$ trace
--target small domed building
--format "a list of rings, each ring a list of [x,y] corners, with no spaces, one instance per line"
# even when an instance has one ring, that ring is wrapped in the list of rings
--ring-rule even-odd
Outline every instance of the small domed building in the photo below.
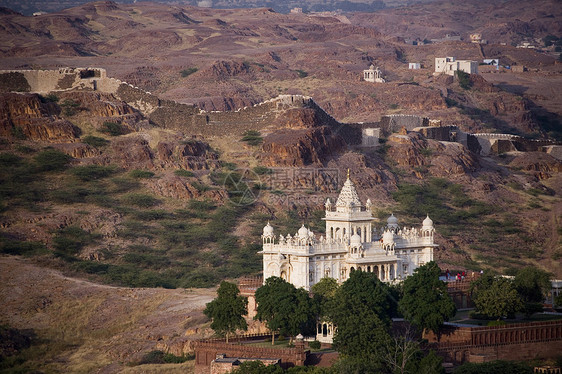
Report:
[[[401,227],[397,218],[392,214],[387,220],[386,225],[377,228],[371,212],[372,201],[367,200],[365,206],[361,203],[354,184],[348,176],[334,205],[328,198],[325,205],[326,236],[318,237],[304,225],[293,235],[276,235],[273,226],[268,222],[262,231],[263,248],[261,252],[263,259],[263,280],[273,276],[281,277],[298,288],[302,287],[307,290],[324,277],[332,277],[340,283],[344,282],[355,269],[375,273],[380,280],[386,282],[399,281],[410,275],[418,267],[433,260],[433,249],[438,246],[434,243],[434,229],[433,222],[428,216],[423,220],[421,228],[412,228]]]

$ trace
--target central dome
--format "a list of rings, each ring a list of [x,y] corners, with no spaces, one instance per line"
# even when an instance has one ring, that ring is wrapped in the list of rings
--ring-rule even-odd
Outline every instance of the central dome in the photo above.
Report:
[[[353,183],[348,177],[346,181],[343,186],[336,203],[336,207],[360,206],[361,206],[361,202],[358,196],[357,192]]]

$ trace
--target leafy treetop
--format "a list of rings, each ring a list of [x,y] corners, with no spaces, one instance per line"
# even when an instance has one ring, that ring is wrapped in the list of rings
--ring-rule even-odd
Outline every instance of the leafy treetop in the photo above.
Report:
[[[456,314],[456,308],[453,301],[447,292],[447,284],[439,279],[440,269],[436,263],[432,261],[419,267],[414,271],[413,275],[405,279],[403,283],[403,296],[399,303],[399,309],[407,320],[419,328],[426,331],[430,330],[437,334],[444,323]]]
[[[247,330],[247,323],[243,316],[247,314],[247,299],[239,294],[239,289],[235,284],[224,281],[222,281],[217,291],[218,297],[207,304],[203,314],[212,319],[211,328],[217,333],[221,335],[226,335],[227,344],[229,334],[234,332],[238,329],[243,330]]]

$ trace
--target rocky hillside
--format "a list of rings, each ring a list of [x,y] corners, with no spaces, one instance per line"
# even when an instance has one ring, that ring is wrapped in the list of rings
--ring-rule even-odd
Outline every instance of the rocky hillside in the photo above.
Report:
[[[58,68],[64,66],[106,67],[109,76],[128,81],[113,94],[85,89],[38,94],[6,92],[10,82],[0,81],[0,276],[2,283],[1,337],[10,337],[6,350],[21,370],[84,371],[145,371],[132,366],[153,350],[189,353],[189,338],[207,333],[200,311],[212,291],[177,291],[172,289],[213,287],[221,281],[261,271],[260,232],[268,220],[280,234],[293,233],[304,223],[322,236],[325,197],[336,198],[348,168],[363,201],[370,197],[379,228],[392,212],[403,226],[418,225],[428,213],[437,227],[435,259],[446,269],[476,271],[484,268],[511,274],[518,268],[534,264],[562,278],[562,163],[547,153],[511,151],[483,158],[458,143],[432,140],[419,133],[398,128],[383,135],[379,148],[357,146],[357,128],[373,126],[386,114],[413,114],[470,132],[509,132],[542,139],[560,139],[561,94],[555,88],[562,75],[553,54],[493,43],[483,46],[462,42],[411,46],[376,14],[341,17],[277,13],[269,9],[218,10],[141,2],[128,4],[103,1],[33,18],[8,11],[0,11],[0,67],[7,69]],[[442,26],[420,6],[412,9],[411,33],[451,28],[457,21],[459,34],[498,27],[487,7],[478,1],[482,14],[448,8]],[[470,60],[496,56],[512,65],[527,65],[531,72],[486,72],[461,80],[432,74],[434,57],[452,55]],[[526,8],[525,29],[539,36],[556,31],[557,13],[550,17],[542,6]],[[361,81],[362,71],[372,63],[381,67],[388,83],[376,84]],[[509,4],[522,11],[522,1],[497,4],[502,23],[510,18]],[[409,19],[404,9],[383,13],[391,19]],[[422,62],[422,70],[408,70],[408,61]],[[190,370],[189,362],[177,370]]]
[[[274,124],[239,135],[195,137],[174,129],[163,129],[150,123],[142,113],[111,95],[82,91],[47,95],[6,93],[2,96],[4,104],[2,162],[7,172],[3,179],[4,210],[2,217],[4,252],[51,257],[56,266],[90,274],[101,281],[122,285],[179,287],[210,286],[224,278],[260,271],[258,255],[260,226],[267,220],[293,231],[302,219],[322,232],[321,211],[325,197],[334,198],[349,167],[363,197],[377,201],[374,213],[382,219],[393,211],[400,213],[408,226],[427,213],[431,213],[437,225],[442,224],[443,245],[437,257],[445,265],[475,269],[491,263],[493,257],[497,266],[508,269],[537,261],[553,272],[561,271],[556,261],[560,255],[558,226],[560,161],[544,153],[514,153],[493,159],[480,157],[459,144],[426,139],[422,134],[404,130],[389,136],[384,145],[375,150],[347,144],[342,127],[317,106],[289,107],[276,112]],[[546,212],[553,212],[542,219],[548,230],[539,232],[525,223]],[[433,200],[432,195],[440,185],[450,192],[447,198]],[[498,241],[506,242],[508,236],[513,255],[506,257]],[[222,127],[239,120],[237,115],[222,115]],[[531,237],[535,243],[530,250],[527,243]],[[221,253],[220,259],[209,254]]]
[[[195,104],[205,110],[236,110],[261,102],[281,94],[301,94],[313,97],[329,114],[342,121],[378,121],[383,114],[394,113],[415,114],[454,122],[466,130],[503,132],[511,128],[523,133],[544,136],[557,127],[561,110],[555,97],[544,95],[544,87],[559,76],[559,65],[554,65],[556,55],[512,47],[511,42],[482,31],[480,27],[509,27],[514,12],[526,15],[525,33],[539,39],[549,34],[559,35],[559,14],[546,11],[557,7],[545,3],[538,7],[529,7],[528,2],[514,1],[497,4],[495,11],[490,11],[484,2],[476,1],[474,10],[458,11],[456,7],[443,5],[443,27],[434,19],[428,20],[426,5],[335,18],[324,15],[282,14],[269,9],[210,9],[146,3],[138,4],[119,4],[107,1],[91,3],[57,13],[30,17],[7,11],[0,15],[0,68],[51,68],[63,66],[97,66],[106,68],[110,76],[121,79],[164,98]],[[503,64],[522,65],[541,70],[536,74],[487,74],[499,89],[461,103],[462,107],[451,106],[456,94],[469,97],[471,93],[432,77],[434,57],[451,55],[467,59],[500,58]],[[462,41],[413,46],[404,42],[404,38],[431,38],[433,34],[451,32],[464,34],[479,30],[493,44],[481,46]],[[361,81],[362,71],[372,63],[381,67],[388,83],[374,84]],[[424,70],[409,71],[407,62],[422,62]],[[388,27],[411,22],[412,26],[404,29]],[[497,35],[522,35],[522,30]]]

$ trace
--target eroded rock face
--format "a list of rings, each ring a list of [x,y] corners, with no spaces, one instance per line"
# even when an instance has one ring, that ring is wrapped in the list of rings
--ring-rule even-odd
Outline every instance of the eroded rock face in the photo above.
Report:
[[[111,142],[111,153],[109,157],[111,161],[110,163],[115,163],[125,169],[154,169],[153,159],[155,155],[149,145],[147,140],[140,136],[124,136]]]
[[[542,180],[551,178],[556,173],[562,172],[562,162],[553,157],[548,154],[541,152],[527,152],[519,155],[510,162],[509,166],[513,168],[519,168],[531,172],[537,180]]]
[[[59,142],[70,142],[75,140],[80,134],[80,129],[68,121],[59,118],[60,109],[55,103],[42,101],[40,95],[32,94],[1,93],[0,96],[0,136],[8,139],[19,138],[25,138],[32,141]]]
[[[97,149],[87,144],[83,143],[64,143],[62,144],[57,144],[53,145],[53,147],[73,157],[74,158],[79,159],[97,157],[101,155],[101,152]]]
[[[291,128],[298,129],[316,127],[322,125],[322,121],[317,110],[310,108],[295,108],[284,111],[283,116],[280,116],[276,122],[281,127]]]
[[[314,128],[291,130],[293,129],[283,129],[275,132],[265,137],[262,147],[262,152],[259,156],[265,166],[302,166],[314,164],[321,165],[339,152],[345,149],[346,145],[343,139],[338,135],[334,135],[329,127],[323,126]]]
[[[160,167],[164,167],[172,165],[176,165],[181,168],[191,170],[202,170],[219,167],[218,154],[212,151],[208,144],[200,141],[194,141],[181,142],[180,144],[172,142],[159,142],[156,147],[157,163]]]
[[[109,152],[103,158],[103,163],[110,164],[116,164],[125,169],[147,169],[151,170],[162,169],[206,170],[216,168],[220,166],[217,153],[210,148],[208,144],[197,140],[192,140],[184,141],[169,139],[158,142],[153,149],[150,144],[151,135],[144,134],[122,136],[115,139],[111,143]]]
[[[141,113],[123,101],[116,98],[112,95],[98,92],[84,91],[74,91],[70,92],[61,93],[59,103],[64,103],[67,99],[77,105],[76,116],[81,119],[84,118],[97,129],[101,129],[105,122],[114,122],[122,125],[126,133],[134,132],[151,127],[148,122]]]
[[[201,192],[184,178],[173,175],[167,175],[161,178],[149,181],[148,186],[152,191],[161,196],[166,197],[171,197],[176,199],[187,200],[202,197],[221,203],[225,201],[227,197],[223,190],[210,190]]]
[[[477,156],[475,155],[459,143],[447,142],[441,142],[429,139],[425,139],[422,135],[416,132],[411,132],[404,134],[395,134],[390,136],[388,143],[390,147],[387,152],[388,157],[394,161],[398,165],[412,168],[418,177],[422,178],[420,167],[426,167],[432,175],[440,177],[465,174],[476,171],[480,166]]]

